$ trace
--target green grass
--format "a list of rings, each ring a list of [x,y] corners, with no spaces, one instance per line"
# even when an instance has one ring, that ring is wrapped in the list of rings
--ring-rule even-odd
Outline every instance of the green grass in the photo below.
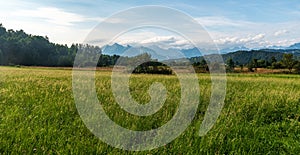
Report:
[[[101,141],[86,128],[77,111],[72,94],[72,70],[0,67],[0,154],[129,154],[298,154],[300,150],[300,75],[264,74],[228,74],[227,93],[224,107],[218,121],[208,134],[203,137],[198,137],[198,131],[208,104],[210,95],[210,74],[198,74],[201,93],[200,104],[196,115],[191,125],[177,139],[162,147],[148,151],[136,152],[126,151],[112,147]],[[132,75],[130,82],[130,88],[133,97],[142,104],[146,103],[151,99],[147,92],[149,85],[153,82],[162,82],[169,92],[166,102],[162,109],[153,115],[146,117],[139,117],[126,113],[115,102],[110,87],[110,72],[101,71],[96,73],[96,82],[98,97],[109,117],[121,126],[134,130],[147,130],[159,127],[171,119],[177,108],[180,98],[180,86],[176,76],[152,75]]]

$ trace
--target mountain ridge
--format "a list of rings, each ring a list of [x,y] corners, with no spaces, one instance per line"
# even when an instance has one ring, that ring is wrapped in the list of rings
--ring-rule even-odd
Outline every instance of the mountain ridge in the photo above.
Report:
[[[153,58],[160,60],[171,59],[187,58],[200,57],[205,55],[201,53],[201,48],[199,51],[199,49],[195,47],[187,49],[171,49],[173,48],[165,49],[161,48],[158,46],[152,46],[148,47],[144,46],[136,46],[136,47],[129,45],[124,46],[117,43],[112,44],[114,45],[105,45],[102,51],[102,54],[113,55],[127,56],[129,57],[136,56],[143,53],[147,53],[153,56]],[[277,52],[282,53],[281,55],[284,53],[295,53],[295,51],[297,56],[300,49],[300,43],[296,43],[294,44],[287,47],[277,46],[275,46],[279,48],[268,48],[254,49],[250,49],[244,46],[235,47],[222,49],[218,52],[226,57],[226,55],[233,55],[238,52],[243,51],[256,52],[256,51],[260,52],[264,51],[265,52]],[[271,54],[269,55],[273,55],[275,54]]]

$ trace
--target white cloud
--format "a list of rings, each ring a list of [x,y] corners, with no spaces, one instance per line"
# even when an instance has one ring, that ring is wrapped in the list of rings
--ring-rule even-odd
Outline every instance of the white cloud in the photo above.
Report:
[[[193,46],[189,41],[178,35],[174,34],[170,34],[168,33],[163,35],[161,31],[154,32],[148,29],[150,31],[132,31],[124,34],[120,36],[113,41],[121,44],[124,45],[143,46],[149,46],[147,47],[154,45],[164,49],[173,48],[186,48],[193,47]]]
[[[14,16],[18,16],[22,17],[33,18],[36,20],[38,20],[48,22],[53,24],[67,26],[71,26],[78,22],[83,22],[96,20],[98,19],[89,18],[78,14],[67,12],[58,8],[50,7],[43,7],[33,10],[20,10],[13,13]]]
[[[265,34],[259,34],[255,35],[255,36],[251,38],[251,41],[255,41],[263,39],[265,36]]]
[[[6,27],[17,29],[23,29],[26,33],[36,35],[44,36],[48,36],[51,42],[62,44],[69,44],[69,45],[73,43],[82,43],[84,40],[87,34],[89,33],[90,29],[78,29],[74,27],[70,26],[62,26],[58,25],[41,23],[37,22],[23,21],[18,22],[14,21],[8,21],[3,25]],[[15,27],[14,28],[15,24],[16,26],[21,25],[21,27]]]
[[[277,45],[281,46],[285,46],[290,45],[294,43],[295,43],[296,40],[294,39],[289,40],[285,39],[283,40],[281,40],[277,42]]]
[[[140,43],[142,44],[157,43],[172,43],[176,42],[177,39],[173,36],[159,36],[155,37],[141,41]]]
[[[241,27],[247,27],[255,25],[257,25],[257,23],[247,21],[237,20],[233,20],[225,17],[219,16],[204,16],[206,17],[201,17],[195,18],[196,20],[197,21],[204,26],[208,27],[215,26],[224,26]]]
[[[274,35],[275,36],[279,36],[284,35],[288,33],[289,33],[289,31],[284,29],[285,30],[280,30],[275,32]]]
[[[109,18],[102,21],[106,23],[117,24],[125,24],[127,22],[131,22],[124,19],[118,18]]]
[[[261,38],[262,40],[265,36],[265,34],[256,34],[258,35],[244,37],[242,38],[234,37],[230,37],[222,38],[214,40],[216,42],[214,43],[221,44],[226,44],[235,43],[246,44],[252,42],[256,42],[261,41]]]
[[[205,26],[211,36],[217,45],[221,48],[228,48],[238,46],[245,46],[249,48],[262,48],[275,45],[282,46],[288,46],[296,42],[300,42],[300,31],[298,31],[300,23],[299,21],[274,22],[256,22],[241,20],[234,20],[226,17],[218,16],[208,16],[196,18],[197,21],[204,26]]]
[[[103,18],[99,18],[87,17],[83,15],[78,14],[69,12],[58,8],[52,7],[45,7],[37,5],[32,4],[34,9],[28,9],[28,7],[20,5],[15,6],[19,9],[9,11],[9,14],[7,10],[0,10],[0,16],[2,24],[8,29],[12,29],[17,30],[23,29],[27,33],[35,35],[48,36],[51,42],[63,44],[82,43],[87,35],[93,27],[99,21],[103,20]]]
[[[266,43],[264,39],[265,38],[265,34],[261,33],[259,34],[253,35],[249,35],[245,37],[228,37],[216,39],[213,41],[221,48],[223,48],[239,46],[247,46],[249,47],[257,45],[264,45],[264,43]]]

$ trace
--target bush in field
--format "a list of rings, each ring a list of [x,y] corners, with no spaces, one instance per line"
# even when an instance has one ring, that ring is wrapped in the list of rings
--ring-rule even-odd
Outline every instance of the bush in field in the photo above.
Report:
[[[145,74],[162,74],[171,75],[173,73],[170,67],[169,67],[162,63],[154,61],[151,61],[143,63],[142,64],[136,67],[133,71],[133,73],[138,74],[144,73]]]
[[[284,67],[282,63],[280,62],[273,62],[271,68],[272,69],[283,69]]]
[[[202,60],[198,62],[194,62],[193,65],[193,66],[195,70],[195,72],[200,73],[205,73],[209,71],[209,69],[207,63],[203,58]]]

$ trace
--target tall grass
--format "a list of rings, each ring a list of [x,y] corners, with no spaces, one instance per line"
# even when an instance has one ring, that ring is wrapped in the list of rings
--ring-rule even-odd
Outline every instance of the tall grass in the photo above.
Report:
[[[192,123],[183,134],[170,143],[162,147],[148,151],[138,152],[132,152],[114,148],[106,144],[93,135],[85,126],[77,112],[73,98],[71,70],[0,67],[0,154],[106,154],[237,154],[296,154],[300,152],[300,75],[263,74],[228,74],[227,93],[224,108],[217,122],[210,132],[203,137],[198,137],[198,131],[210,99],[210,74],[198,74],[200,87],[200,102],[197,113]],[[132,75],[130,81],[131,94],[139,103],[144,104],[150,101],[150,97],[147,91],[152,82],[162,82],[168,90],[168,97],[162,109],[153,115],[145,117],[138,117],[123,111],[114,100],[110,87],[110,72],[101,71],[96,73],[96,83],[98,98],[110,118],[123,127],[134,130],[147,130],[159,127],[169,121],[177,109],[180,98],[180,85],[176,76],[156,75]]]

